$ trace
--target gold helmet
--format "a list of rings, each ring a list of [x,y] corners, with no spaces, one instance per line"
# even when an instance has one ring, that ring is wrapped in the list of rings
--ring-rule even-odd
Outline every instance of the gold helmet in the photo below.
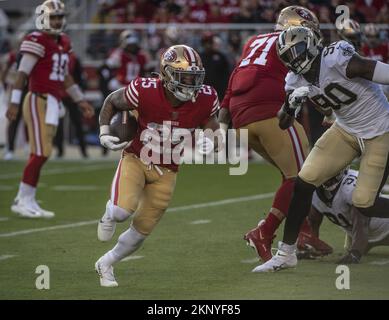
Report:
[[[282,62],[286,65],[288,69],[292,71],[296,74],[303,74],[309,71],[314,60],[320,54],[322,45],[320,40],[316,34],[310,28],[304,27],[290,27],[282,32],[279,36],[276,46],[277,48],[277,53]]]
[[[193,48],[185,45],[175,45],[170,47],[162,54],[160,64],[160,77],[165,87],[180,101],[187,101],[191,100],[194,102],[203,84],[205,72],[200,56]]]
[[[337,29],[337,32],[340,38],[350,43],[357,49],[361,46],[362,34],[360,26],[358,22],[352,19],[346,19],[343,24],[342,23],[341,29]]]
[[[39,16],[39,17],[43,16],[43,30],[51,34],[60,34],[64,30],[66,22],[65,13],[65,6],[63,2],[59,0],[46,0],[38,8],[36,12]],[[50,23],[50,18],[55,16],[62,17],[62,22],[60,27],[56,28],[52,27]]]
[[[276,22],[275,31],[282,31],[292,26],[300,26],[307,27],[311,29],[321,38],[322,38],[319,21],[315,14],[307,8],[301,6],[297,6],[293,5],[294,6],[289,6],[285,8],[280,12]]]

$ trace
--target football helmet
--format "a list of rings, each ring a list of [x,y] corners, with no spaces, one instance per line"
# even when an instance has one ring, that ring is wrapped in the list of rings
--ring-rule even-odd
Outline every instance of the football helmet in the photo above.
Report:
[[[280,34],[276,46],[278,55],[282,62],[292,71],[296,74],[304,74],[309,70],[316,57],[320,54],[322,46],[321,41],[315,33],[310,29],[306,27],[289,27]]]
[[[322,35],[320,31],[320,24],[318,19],[316,15],[311,11],[305,7],[293,5],[294,6],[289,6],[285,8],[279,13],[275,27],[275,31],[283,31],[292,26],[300,26],[307,27],[313,30],[321,40],[322,39]]]
[[[66,24],[65,11],[65,6],[63,2],[59,0],[45,0],[39,8],[37,12],[39,16],[39,17],[43,15],[44,19],[48,14],[49,18],[54,17],[60,17],[62,18],[62,22],[60,26],[58,27],[52,27],[50,19],[48,23],[43,22],[43,31],[44,31],[51,34],[60,34],[64,29]]]
[[[360,26],[358,22],[352,19],[348,19],[342,24],[342,28],[341,29],[337,29],[337,32],[340,38],[350,43],[357,49],[359,49],[361,45],[362,39],[362,34]]]
[[[165,87],[179,100],[184,102],[191,100],[195,102],[197,95],[203,84],[205,72],[200,56],[193,48],[185,45],[175,45],[170,47],[162,54],[160,64],[160,77]]]

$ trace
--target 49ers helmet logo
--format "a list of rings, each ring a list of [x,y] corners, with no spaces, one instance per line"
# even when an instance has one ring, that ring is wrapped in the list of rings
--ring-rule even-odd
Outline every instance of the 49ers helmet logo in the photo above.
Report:
[[[305,10],[300,8],[296,8],[296,13],[301,17],[304,19],[309,21],[313,21],[313,17],[312,16],[309,12]]]
[[[169,50],[165,52],[163,56],[163,59],[168,62],[174,62],[177,58],[177,53],[173,50]]]

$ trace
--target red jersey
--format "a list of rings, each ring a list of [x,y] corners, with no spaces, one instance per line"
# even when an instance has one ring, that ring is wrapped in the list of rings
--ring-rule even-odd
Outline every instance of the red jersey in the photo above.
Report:
[[[384,43],[374,48],[371,48],[367,45],[366,44],[362,47],[362,51],[363,55],[372,59],[387,63],[389,62],[389,45],[388,43]]]
[[[121,84],[125,86],[129,84],[133,80],[144,73],[147,59],[144,53],[140,52],[135,55],[127,54],[123,49],[119,48],[113,51],[110,55],[107,61],[108,66],[115,68],[118,68],[116,72],[116,77]]]
[[[193,135],[195,129],[206,124],[211,117],[214,116],[219,109],[219,103],[217,94],[215,89],[206,85],[200,90],[195,102],[189,101],[185,102],[178,107],[173,107],[167,99],[165,95],[165,91],[161,80],[154,78],[138,78],[130,82],[125,92],[126,99],[138,112],[138,131],[130,146],[125,151],[133,153],[144,160],[141,153],[149,149],[147,144],[149,141],[150,134],[155,135],[165,140],[166,144],[158,143],[156,154],[159,160],[153,163],[161,166],[166,167],[174,171],[178,171],[178,164],[173,161],[172,149],[178,150],[182,141],[182,130],[180,136],[180,129],[188,129]],[[165,129],[169,129],[168,134]]]
[[[244,48],[241,58],[230,77],[229,84],[222,104],[222,108],[229,108],[234,128],[238,128],[253,122],[275,117],[284,102],[285,96],[284,86],[285,84],[285,77],[288,71],[278,57],[276,50],[276,42],[280,32],[266,34],[255,36],[249,39]]]
[[[69,37],[63,33],[56,39],[44,32],[35,31],[26,36],[20,47],[20,53],[28,53],[36,55],[39,59],[32,71],[29,77],[29,91],[45,94],[51,94],[60,100],[65,76],[68,72],[69,53],[71,50],[71,43]]]

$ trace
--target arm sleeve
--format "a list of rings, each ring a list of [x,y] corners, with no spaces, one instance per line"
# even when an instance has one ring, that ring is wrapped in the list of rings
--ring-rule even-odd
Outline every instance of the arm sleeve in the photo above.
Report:
[[[20,71],[28,75],[29,75],[38,61],[39,59],[35,54],[25,53],[24,55],[23,53],[21,60],[19,64],[18,71]]]
[[[28,53],[33,54],[41,58],[43,58],[45,54],[45,47],[42,42],[39,35],[33,36],[35,35],[30,35],[26,37],[26,38],[22,43],[20,47],[20,52],[23,53]]]
[[[133,80],[132,80],[125,90],[125,96],[128,103],[136,108],[138,108],[139,104],[139,96],[140,80],[141,79],[137,78]]]

